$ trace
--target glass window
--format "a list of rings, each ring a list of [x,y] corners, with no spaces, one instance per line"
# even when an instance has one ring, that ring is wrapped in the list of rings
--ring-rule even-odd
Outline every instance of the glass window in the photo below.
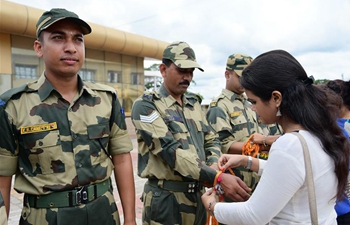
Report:
[[[138,85],[139,83],[139,74],[135,73],[131,73],[131,84],[134,85]]]
[[[117,71],[108,71],[108,82],[111,83],[122,83],[122,76],[121,72]]]
[[[95,78],[95,71],[90,69],[81,69],[79,74],[82,79],[82,80],[87,81],[93,82],[95,81],[94,76]]]
[[[15,67],[16,78],[21,79],[35,79],[37,78],[36,75],[37,66],[33,65],[26,65],[16,64]]]

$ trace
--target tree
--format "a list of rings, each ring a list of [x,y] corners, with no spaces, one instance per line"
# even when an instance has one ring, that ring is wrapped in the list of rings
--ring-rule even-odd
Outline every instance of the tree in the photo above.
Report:
[[[159,68],[160,64],[158,63],[154,63],[156,64],[153,64],[150,66],[146,68],[143,69],[146,71],[159,71]]]
[[[317,85],[326,83],[330,80],[327,79],[319,79],[315,80],[314,84],[315,84]]]

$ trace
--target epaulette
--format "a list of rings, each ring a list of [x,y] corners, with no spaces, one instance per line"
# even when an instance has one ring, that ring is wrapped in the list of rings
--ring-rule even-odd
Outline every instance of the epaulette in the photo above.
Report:
[[[191,92],[187,92],[185,95],[186,98],[191,98],[197,100],[199,103],[200,105],[202,101],[202,97],[199,95]]]
[[[153,102],[154,93],[152,92],[144,92],[142,96],[142,99],[148,101]]]
[[[14,88],[7,91],[0,96],[0,107],[5,107],[8,101],[15,95],[19,93],[20,93],[24,92],[28,90],[28,86],[29,85],[25,84],[19,87]]]
[[[88,82],[84,81],[84,83],[86,86],[92,90],[103,91],[107,92],[111,92],[117,95],[117,91],[114,88],[104,84]]]
[[[220,100],[224,98],[225,96],[222,94],[221,93],[218,97],[214,98],[210,104],[210,107],[216,107],[219,101]]]

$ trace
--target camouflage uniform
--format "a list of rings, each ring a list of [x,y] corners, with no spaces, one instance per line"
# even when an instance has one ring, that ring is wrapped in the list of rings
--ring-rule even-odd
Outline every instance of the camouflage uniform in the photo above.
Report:
[[[222,146],[221,153],[227,153],[233,142],[246,142],[252,133],[259,133],[272,135],[278,132],[275,126],[268,126],[263,124],[258,120],[257,115],[251,108],[251,104],[248,102],[245,94],[239,95],[227,89],[223,89],[221,94],[211,102],[206,116],[211,128],[218,133]],[[242,54],[236,54],[229,56],[227,62],[227,70],[233,70],[240,76],[243,69],[251,62],[252,58],[249,56]],[[248,186],[254,190],[260,178],[257,174],[242,167],[234,169],[235,174],[240,177]],[[261,154],[262,158],[267,158],[267,154]],[[270,133],[270,129],[272,129],[272,133]]]
[[[7,225],[7,216],[4,200],[2,195],[0,191],[0,225]]]
[[[132,151],[132,144],[126,129],[125,118],[114,89],[109,86],[84,82],[78,77],[78,93],[71,103],[64,100],[45,77],[43,73],[39,80],[9,91],[3,94],[0,101],[0,122],[3,126],[0,130],[0,176],[11,176],[16,173],[14,188],[17,192],[25,194],[20,224],[33,224],[37,225],[46,224],[119,224],[119,215],[114,199],[110,182],[110,177],[114,167],[109,155],[126,153]],[[79,197],[87,194],[88,200],[85,204],[79,204]],[[74,188],[89,185],[88,189],[80,192]]]
[[[159,91],[146,92],[134,102],[131,115],[133,124],[135,125],[138,142],[138,175],[149,180],[145,183],[142,199],[144,205],[143,212],[143,224],[205,224],[206,218],[206,211],[199,196],[205,191],[200,182],[214,183],[216,171],[206,166],[217,162],[220,152],[221,145],[217,137],[210,129],[200,105],[200,97],[190,93],[182,96],[182,104],[181,106],[162,84]],[[180,49],[179,54],[186,59],[188,51]],[[175,60],[174,65],[182,66],[187,63],[184,59],[180,65]],[[172,50],[166,49],[163,56]],[[176,43],[174,49],[179,50]]]

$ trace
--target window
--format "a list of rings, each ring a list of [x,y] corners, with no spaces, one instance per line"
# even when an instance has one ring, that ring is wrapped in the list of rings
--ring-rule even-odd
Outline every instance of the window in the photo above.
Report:
[[[90,69],[81,69],[79,74],[82,79],[82,80],[87,81],[93,82],[95,81],[94,77],[95,73],[95,71]]]
[[[36,70],[37,66],[33,65],[28,65],[16,64],[15,67],[16,78],[23,79],[27,78],[28,79],[35,79],[37,78],[36,73],[37,75]]]
[[[131,84],[134,85],[138,85],[139,83],[139,74],[135,73],[131,73]]]
[[[108,82],[111,83],[122,83],[122,76],[121,72],[115,71],[108,71]]]

